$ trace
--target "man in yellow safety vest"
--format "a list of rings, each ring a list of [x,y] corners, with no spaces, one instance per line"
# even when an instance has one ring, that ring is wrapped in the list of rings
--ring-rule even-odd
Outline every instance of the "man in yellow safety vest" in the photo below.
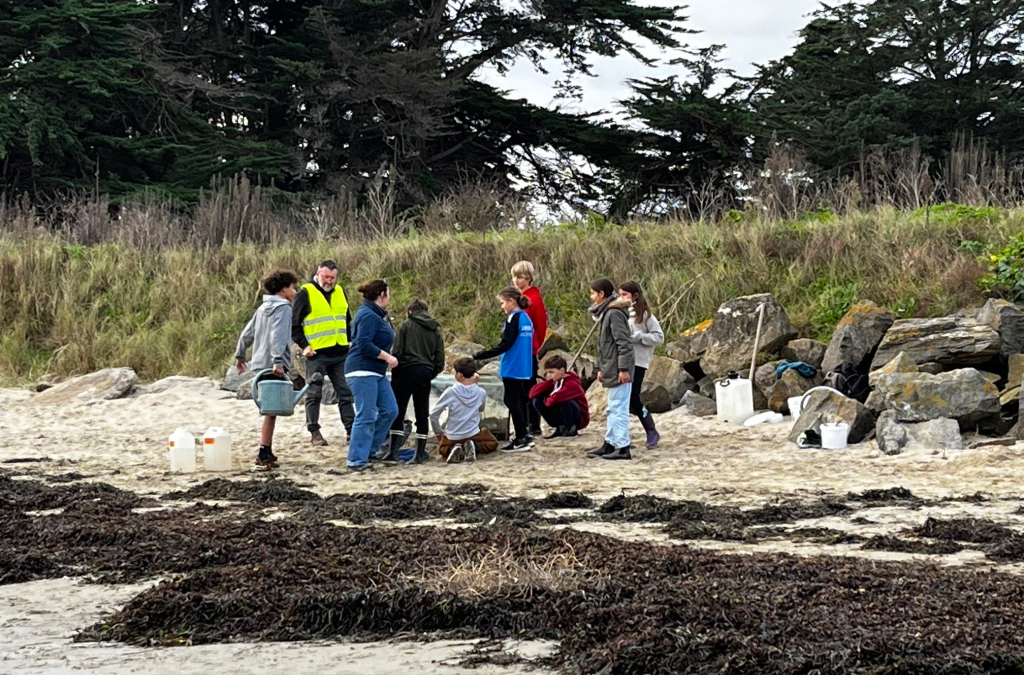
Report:
[[[292,340],[299,346],[306,361],[306,380],[318,372],[330,380],[338,396],[341,421],[350,437],[355,414],[352,395],[345,378],[344,368],[349,349],[349,328],[351,316],[343,289],[337,285],[338,270],[335,260],[323,260],[311,280],[300,288],[293,302]],[[310,384],[305,396],[305,417],[313,446],[328,446],[320,430],[319,418],[322,395],[322,383]]]

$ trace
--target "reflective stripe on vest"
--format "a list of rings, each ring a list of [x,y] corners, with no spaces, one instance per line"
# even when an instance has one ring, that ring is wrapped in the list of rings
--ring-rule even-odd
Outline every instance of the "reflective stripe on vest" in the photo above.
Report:
[[[303,332],[310,346],[315,350],[321,349],[338,345],[343,346],[348,346],[347,325],[347,317],[348,303],[343,291],[340,286],[335,286],[329,304],[321,291],[314,284],[305,284],[302,288],[306,290],[310,303],[311,310],[308,316],[303,320]]]

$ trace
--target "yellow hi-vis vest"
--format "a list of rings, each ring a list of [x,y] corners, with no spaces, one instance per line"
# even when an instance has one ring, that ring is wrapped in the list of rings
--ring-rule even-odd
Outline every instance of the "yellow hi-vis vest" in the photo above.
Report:
[[[305,318],[303,322],[303,331],[306,338],[313,350],[318,350],[338,345],[343,346],[348,346],[347,325],[347,317],[348,303],[341,286],[335,286],[329,304],[321,291],[310,282],[301,287],[306,290],[310,303],[311,311]]]

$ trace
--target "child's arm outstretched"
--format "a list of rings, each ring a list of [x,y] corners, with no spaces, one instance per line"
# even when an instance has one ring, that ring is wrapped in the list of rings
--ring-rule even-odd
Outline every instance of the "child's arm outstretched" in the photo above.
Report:
[[[254,327],[255,319],[254,315],[245,326],[240,336],[236,346],[236,368],[240,373],[245,371],[247,364],[247,352],[253,345],[255,333]]]

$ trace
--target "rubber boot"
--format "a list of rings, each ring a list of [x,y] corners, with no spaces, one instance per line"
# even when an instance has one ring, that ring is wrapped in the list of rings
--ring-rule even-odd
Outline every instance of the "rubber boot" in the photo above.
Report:
[[[429,460],[429,454],[426,449],[427,442],[427,438],[416,438],[416,451],[414,459],[414,463],[420,464]]]
[[[600,458],[606,454],[614,451],[616,448],[606,441],[599,447],[586,453],[586,458]]]
[[[651,449],[656,448],[660,440],[660,435],[656,428],[652,415],[644,407],[643,414],[640,418],[641,423],[646,433],[646,448]]]
[[[387,447],[387,452],[381,457],[381,461],[388,463],[394,463],[398,461],[398,455],[404,442],[404,437],[402,433],[393,431],[389,433]]]
[[[610,460],[630,460],[632,459],[629,445],[621,448],[615,448],[610,452],[608,452],[600,456],[601,459]]]

